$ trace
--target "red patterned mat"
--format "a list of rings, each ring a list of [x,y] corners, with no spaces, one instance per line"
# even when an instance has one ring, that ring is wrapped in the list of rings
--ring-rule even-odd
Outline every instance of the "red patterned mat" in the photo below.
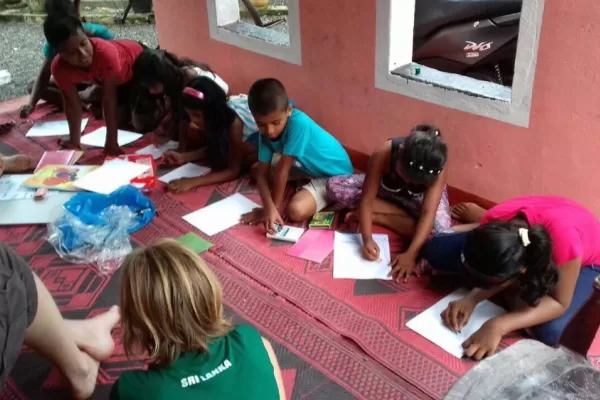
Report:
[[[267,240],[258,228],[238,226],[211,238],[215,245],[206,256],[224,281],[228,294],[226,271],[266,296],[264,305],[295,313],[296,319],[290,317],[290,321],[312,321],[310,326],[323,328],[317,321],[328,327],[320,332],[331,335],[326,343],[330,346],[325,350],[316,347],[311,350],[297,347],[293,340],[297,336],[284,333],[290,322],[279,324],[278,318],[282,318],[273,311],[260,322],[251,318],[242,297],[234,299],[233,295],[226,295],[227,305],[268,334],[279,335],[282,344],[309,364],[323,373],[354,396],[361,398],[441,398],[450,388],[474,363],[454,358],[406,328],[405,323],[452,290],[444,283],[425,277],[401,285],[380,281],[333,280],[332,275],[332,260],[331,256],[320,265],[291,257],[286,254],[288,246],[279,242]],[[237,181],[177,196],[167,195],[158,189],[150,195],[161,214],[149,226],[136,234],[135,239],[141,243],[148,243],[158,237],[172,236],[196,230],[180,218],[185,214],[238,192],[259,203],[259,195],[245,178]],[[15,132],[1,139],[7,144],[23,152],[34,154],[42,151]],[[350,351],[366,364],[353,364],[341,358],[331,358],[333,343],[338,343],[340,350]],[[96,306],[100,299],[91,300],[85,294],[76,304],[94,304],[94,308],[106,308],[111,302]],[[84,159],[88,162],[101,160],[101,151],[95,150],[87,153]],[[600,364],[600,342],[590,355],[593,363]],[[75,296],[68,295],[62,306],[69,310]],[[53,148],[55,142],[45,139],[38,142],[45,148]],[[392,249],[398,251],[401,243],[391,236]],[[505,339],[504,346],[518,338]],[[367,353],[370,357],[364,357],[358,348]]]
[[[253,324],[272,342],[282,368],[288,399],[347,399],[351,398],[372,399],[424,399],[424,394],[369,357],[354,343],[338,334],[236,268],[214,252],[210,252],[205,257],[217,273],[224,287],[227,314],[237,322]],[[117,302],[120,271],[113,276],[99,276],[94,267],[87,265],[73,265],[61,260],[44,238],[46,228],[29,226],[0,228],[0,238],[25,258],[50,290],[64,316],[68,318],[85,318],[101,312]],[[0,399],[68,399],[68,391],[62,378],[49,362],[34,352],[25,349],[13,371],[5,389],[0,395]],[[170,213],[183,214],[188,211],[174,199],[157,190],[151,196],[161,214],[133,237],[136,244],[147,244],[161,237],[177,237],[190,229],[181,223],[173,224],[166,218]],[[49,138],[30,140],[23,137],[30,123],[17,120],[11,115],[18,125],[0,138],[0,150],[4,155],[18,152],[39,156],[47,149],[57,149],[57,140]],[[122,371],[141,367],[141,364],[127,359],[118,342],[115,355],[101,366],[95,399],[106,399],[111,385]],[[89,163],[102,161],[101,150],[87,151],[84,160]],[[100,124],[92,120],[86,130],[92,130]],[[46,120],[56,119],[55,115],[43,115]],[[141,141],[135,145],[141,147],[148,143]],[[118,340],[120,332],[115,330],[114,337]]]

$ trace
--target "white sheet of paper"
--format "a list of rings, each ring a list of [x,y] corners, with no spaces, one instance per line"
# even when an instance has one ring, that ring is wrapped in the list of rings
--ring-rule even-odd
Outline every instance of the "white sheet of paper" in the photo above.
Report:
[[[149,165],[139,164],[126,161],[119,159],[114,159],[107,162],[100,167],[92,171],[85,175],[80,179],[73,182],[74,186],[84,190],[107,195],[124,185],[128,185],[132,179],[140,175],[152,167]]]
[[[26,137],[41,137],[64,136],[69,136],[69,129],[68,122],[65,120],[61,121],[55,121],[38,123],[33,125],[31,129],[27,132]],[[88,119],[86,118],[81,120],[81,130],[82,132],[87,124]]]
[[[362,255],[362,239],[360,234],[351,234],[335,232],[334,243],[333,272],[333,277],[337,279],[371,279],[392,280],[388,275],[391,269],[390,264],[391,257],[390,252],[389,239],[387,234],[374,234],[373,238],[379,247],[381,259],[380,261],[367,261]]]
[[[106,138],[106,127],[102,127],[94,131],[81,137],[81,144],[89,146],[100,147],[104,147]],[[143,135],[141,134],[124,130],[118,130],[118,142],[119,146],[124,146],[133,142],[141,138]]]
[[[18,175],[4,175],[0,177],[0,201],[20,200],[33,199],[35,195],[36,189],[24,187],[22,186],[24,182],[32,176],[31,174],[20,174]],[[49,191],[46,196],[52,196],[56,194],[56,191]]]
[[[158,159],[162,157],[165,152],[169,150],[175,150],[179,146],[178,142],[174,141],[170,141],[158,147],[152,144],[141,149],[135,152],[136,154],[145,155],[152,155],[154,159]]]
[[[478,304],[470,318],[467,324],[460,333],[454,333],[445,325],[440,315],[447,307],[450,302],[461,299],[470,292],[466,289],[462,288],[447,296],[408,322],[406,326],[440,347],[447,352],[458,358],[462,358],[464,354],[464,350],[461,345],[473,334],[480,329],[482,325],[490,319],[503,314],[506,312],[503,308],[487,300]]]
[[[197,165],[192,163],[187,163],[171,171],[159,178],[159,181],[163,182],[167,184],[176,179],[196,177],[204,175],[210,172],[212,170],[206,167]]]
[[[242,215],[260,206],[237,192],[236,194],[189,214],[183,216],[183,219],[206,234],[212,236],[238,224]]]

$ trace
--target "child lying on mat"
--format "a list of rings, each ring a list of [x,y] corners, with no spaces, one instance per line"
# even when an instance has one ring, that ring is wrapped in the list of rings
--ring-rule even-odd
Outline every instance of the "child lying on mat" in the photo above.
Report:
[[[208,65],[187,59],[180,59],[167,51],[158,49],[157,50],[145,49],[136,59],[133,69],[133,78],[139,93],[134,105],[134,124],[143,132],[154,132],[154,138],[155,144],[162,144],[170,140],[179,141],[181,151],[187,150],[189,120],[186,114],[180,107],[180,97],[184,88],[195,78],[204,77],[211,79],[220,87],[227,97],[229,89],[228,84],[216,74]]]
[[[256,180],[264,208],[260,208],[242,216],[242,222],[249,224],[262,222],[267,232],[276,233],[275,224],[284,225],[279,210],[283,202],[287,181],[293,179],[310,179],[309,183],[304,186],[293,197],[286,210],[288,217],[295,222],[306,220],[328,205],[326,194],[326,184],[329,177],[352,173],[353,168],[347,152],[337,140],[301,111],[291,106],[284,86],[276,79],[271,78],[260,80],[254,83],[249,92],[249,106],[260,130],[258,150],[259,161],[253,168],[253,176]]]
[[[106,154],[115,155],[121,153],[118,143],[118,126],[120,121],[122,125],[129,123],[131,113],[129,107],[131,88],[129,84],[132,76],[132,66],[137,55],[142,51],[143,47],[140,43],[128,40],[106,40],[98,38],[88,38],[78,17],[69,12],[59,0],[48,0],[48,15],[44,23],[44,32],[48,43],[59,53],[52,63],[51,72],[64,98],[64,107],[70,130],[69,142],[64,144],[77,149],[80,145],[81,131],[82,105],[77,88],[77,84],[93,82],[102,87],[102,107],[107,130],[105,148]],[[121,122],[118,117],[118,110],[121,114]]]
[[[127,354],[137,356],[146,355],[149,366],[148,370],[123,372],[113,386],[110,396],[111,400],[143,399],[147,400],[176,399],[286,399],[280,369],[271,344],[252,326],[239,326],[233,329],[223,315],[222,290],[217,278],[199,255],[171,239],[166,239],[148,247],[135,250],[124,260],[120,296],[122,315],[123,345]]]
[[[576,202],[565,198],[550,196],[530,196],[508,200],[486,211],[471,203],[455,205],[454,215],[468,224],[454,227],[456,233],[434,237],[425,244],[422,254],[436,271],[464,277],[467,284],[476,287],[465,298],[452,302],[442,314],[443,322],[454,331],[460,331],[468,322],[478,303],[502,293],[510,311],[487,322],[463,344],[467,356],[479,359],[494,354],[503,336],[514,331],[526,329],[537,339],[550,346],[557,345],[566,327],[593,292],[593,282],[600,274],[600,223],[595,215]]]
[[[449,229],[451,224],[450,211],[446,189],[447,165],[447,147],[437,128],[429,125],[421,125],[414,128],[408,137],[400,137],[389,140],[379,149],[372,154],[369,161],[366,174],[342,176],[331,178],[328,183],[328,195],[330,200],[351,209],[359,208],[347,214],[347,220],[359,222],[363,241],[363,256],[369,260],[377,260],[380,256],[380,250],[372,237],[372,227],[373,223],[387,228],[410,240],[410,244],[405,252],[396,257],[392,263],[392,275],[397,280],[407,280],[413,271],[421,248],[431,233],[436,234]]]
[[[203,135],[207,146],[193,151],[183,153],[174,151],[167,151],[164,156],[166,163],[179,164],[206,159],[213,172],[198,177],[177,179],[169,183],[168,190],[177,193],[184,192],[200,186],[204,186],[234,180],[245,170],[247,171],[257,160],[256,143],[258,135],[252,131],[253,127],[248,128],[238,114],[229,107],[225,93],[214,80],[204,77],[194,78],[184,89],[180,99],[180,104],[192,123],[203,130]]]
[[[47,41],[43,47],[44,62],[36,79],[30,83],[28,90],[30,94],[30,99],[27,105],[23,106],[20,114],[21,118],[27,118],[35,109],[40,99],[45,101],[60,108],[63,104],[61,92],[51,76],[51,68],[53,60],[57,56],[57,52]],[[82,23],[85,34],[89,37],[95,37],[108,40],[114,39],[114,35],[103,25],[88,23]],[[78,84],[79,96],[84,104],[96,102],[99,94],[97,85]],[[74,7],[70,7],[70,0],[64,0],[65,6],[69,13],[78,17],[80,11]],[[76,8],[80,2],[76,0]]]

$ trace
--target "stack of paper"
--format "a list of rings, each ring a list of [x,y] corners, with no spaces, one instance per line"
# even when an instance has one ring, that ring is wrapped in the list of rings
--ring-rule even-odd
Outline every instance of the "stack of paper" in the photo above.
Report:
[[[114,159],[107,162],[100,167],[82,177],[74,182],[74,186],[81,189],[107,195],[111,193],[122,186],[129,185],[131,180],[142,174],[152,166],[130,162],[119,159]]]
[[[470,318],[467,324],[460,333],[456,333],[450,330],[444,323],[440,315],[448,306],[450,302],[461,299],[470,292],[466,289],[459,289],[441,300],[408,322],[406,326],[440,347],[447,352],[458,358],[462,358],[464,354],[464,350],[462,344],[473,334],[480,329],[483,324],[489,320],[505,313],[504,309],[491,302],[486,300],[478,304]]]
[[[379,247],[380,251],[380,260],[376,261],[369,261],[364,258],[362,254],[362,239],[360,234],[347,234],[335,232],[334,249],[333,278],[360,279],[372,279],[391,280],[392,278],[387,275],[391,272],[390,262],[391,260],[388,234],[374,234],[373,238]]]
[[[27,132],[26,137],[41,137],[62,136],[66,136],[70,134],[69,129],[68,122],[65,120],[61,121],[57,121],[38,123],[33,125],[31,129]],[[86,118],[81,120],[81,131],[83,131],[87,125],[88,119]]]
[[[43,167],[47,165],[72,165],[76,163],[83,154],[83,151],[67,150],[61,151],[46,151],[40,160],[35,170],[36,172]]]
[[[189,214],[184,216],[183,219],[206,234],[212,236],[238,224],[242,215],[251,211],[260,206],[237,192],[232,196]]]
[[[170,150],[174,150],[178,148],[179,143],[174,141],[170,141],[160,146],[150,145],[145,147],[137,151],[136,150],[136,154],[143,155],[151,155],[154,159],[158,159],[162,157],[165,152]]]
[[[106,127],[102,127],[94,131],[81,137],[81,144],[84,145],[98,147],[104,147],[106,139]],[[124,146],[133,142],[141,138],[144,135],[124,130],[118,130],[118,146]]]
[[[212,169],[205,167],[201,166],[191,163],[187,163],[173,170],[159,178],[160,181],[168,184],[169,183],[174,180],[182,178],[191,178],[201,176],[209,173]]]

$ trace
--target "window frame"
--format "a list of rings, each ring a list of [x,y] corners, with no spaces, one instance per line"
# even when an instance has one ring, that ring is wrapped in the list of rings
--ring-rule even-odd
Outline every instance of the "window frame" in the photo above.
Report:
[[[381,89],[446,107],[502,121],[519,126],[528,127],[529,123],[538,50],[544,10],[545,0],[528,0],[523,2],[512,89],[493,83],[485,82],[463,76],[451,74],[454,84],[450,85],[447,73],[420,66],[420,73],[416,73],[414,68],[417,64],[412,64],[414,18],[415,0],[377,0],[376,8],[376,38],[375,87]],[[390,72],[405,65],[404,73],[397,75]],[[403,22],[392,24],[393,20]]]
[[[274,30],[260,27],[240,20],[240,9],[238,0],[207,0],[210,37],[214,40],[222,42],[250,51],[301,66],[302,62],[301,49],[301,40],[299,0],[288,0],[288,13],[287,20],[289,29],[287,34]]]

